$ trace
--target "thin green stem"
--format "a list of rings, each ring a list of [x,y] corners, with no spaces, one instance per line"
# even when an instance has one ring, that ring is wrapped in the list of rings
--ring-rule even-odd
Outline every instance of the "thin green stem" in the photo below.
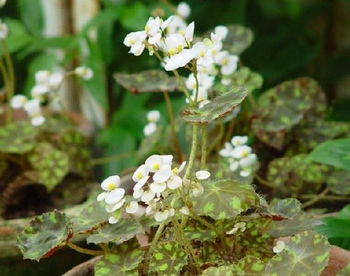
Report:
[[[248,93],[248,99],[254,110],[258,109],[257,108],[257,104],[253,95],[251,94],[253,93]]]
[[[189,179],[195,160],[197,148],[198,140],[198,130],[199,126],[196,124],[194,124],[193,127],[192,139],[192,143],[190,155],[188,164],[185,175],[184,179]]]
[[[207,125],[204,125],[202,128],[202,133],[201,150],[201,169],[205,169],[207,156]]]
[[[322,198],[326,196],[326,194],[331,190],[328,187],[326,188],[319,194],[315,195],[308,201],[302,204],[302,207],[305,208],[310,206],[316,203],[322,199]]]
[[[94,250],[83,248],[71,242],[69,242],[68,241],[67,246],[76,251],[80,253],[86,254],[88,255],[97,256],[104,255],[104,251],[100,250]]]
[[[193,75],[194,73],[194,76],[196,84],[196,90],[195,97],[195,101],[194,101],[196,105],[198,103],[199,89],[199,83],[197,70],[195,69],[194,71]],[[194,66],[194,68],[197,68],[195,66]]]
[[[216,146],[220,144],[222,138],[224,133],[224,124],[222,123],[220,124],[219,125],[219,133],[216,137],[213,143],[211,143],[211,146],[208,151],[210,153],[214,150]]]
[[[255,177],[259,182],[261,184],[264,186],[268,187],[269,188],[273,188],[271,189],[275,188],[271,183],[261,177],[257,174],[255,174]]]
[[[193,101],[189,94],[189,93],[186,87],[185,86],[184,81],[180,75],[179,74],[177,70],[173,70],[175,71],[172,71],[175,76],[176,77],[179,84],[180,84],[180,88],[186,96],[190,103],[193,104]]]
[[[160,224],[157,230],[149,248],[146,254],[146,257],[145,257],[147,265],[145,273],[148,274],[148,265],[151,258],[151,255],[154,250],[155,247],[162,234],[166,224],[164,221],[162,224]]]
[[[163,94],[166,102],[167,111],[169,119],[171,126],[172,137],[175,149],[175,151],[178,157],[179,162],[183,162],[183,158],[179,141],[178,142],[178,138],[176,134],[176,125],[174,113],[170,98],[168,92],[165,92],[164,90]]]

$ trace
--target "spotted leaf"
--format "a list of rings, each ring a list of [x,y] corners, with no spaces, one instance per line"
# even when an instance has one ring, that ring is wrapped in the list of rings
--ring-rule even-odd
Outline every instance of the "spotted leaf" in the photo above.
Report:
[[[186,122],[198,124],[206,124],[212,121],[223,118],[231,113],[234,108],[240,104],[241,104],[247,95],[247,90],[241,87],[242,88],[235,88],[229,92],[219,96],[215,97],[212,101],[201,108],[194,108],[189,106],[185,108],[182,112],[182,117]]]
[[[149,70],[138,73],[132,74],[118,73],[114,76],[117,82],[125,88],[133,93],[152,92],[161,92],[165,91],[167,92],[171,92],[177,89],[178,83],[175,77],[169,77],[165,72],[158,70]]]
[[[215,181],[208,181],[204,183],[203,182],[204,192],[200,197],[193,198],[194,207],[194,211],[201,215],[209,216],[215,219],[223,219],[237,216],[238,214],[251,208],[259,205],[259,198],[252,187],[247,184],[243,184],[227,179],[223,180]]]
[[[201,276],[232,276],[234,271],[234,265],[220,265],[222,266],[215,267],[211,267],[206,269],[202,272]]]
[[[141,225],[137,220],[133,219],[128,219],[124,218],[126,219],[122,219],[115,224],[110,224],[108,223],[98,228],[96,232],[88,237],[86,242],[95,244],[112,242],[118,243],[122,243],[128,240],[133,238],[136,234],[143,233],[143,229]]]
[[[137,276],[138,272],[137,268],[143,257],[143,253],[140,249],[137,241],[133,239],[133,240],[127,242],[119,245],[115,247],[113,251],[117,253],[110,253],[105,255],[96,263],[95,268],[95,276],[110,276],[114,275],[123,276]]]
[[[217,235],[215,231],[211,229],[204,227],[199,223],[198,223],[193,222],[185,228],[183,230],[184,234],[189,240],[208,241],[212,241],[216,239]]]
[[[37,145],[34,150],[29,156],[29,160],[33,168],[36,170],[38,178],[38,182],[46,186],[49,192],[62,180],[69,170],[69,158],[64,152],[57,149],[50,144],[45,142],[42,142]]]
[[[291,218],[301,212],[301,204],[297,199],[293,198],[279,199],[276,198],[271,201],[268,210],[270,214],[275,215],[281,216],[287,218]]]
[[[232,54],[237,55],[239,55],[250,46],[253,41],[254,37],[253,33],[249,28],[239,25],[229,25],[227,27],[229,31],[227,36],[223,41],[223,49],[228,51]]]
[[[263,274],[265,276],[270,276],[281,275],[285,276],[306,275],[319,275],[328,263],[330,246],[326,238],[320,234],[312,231],[306,231],[292,237],[282,252],[277,254],[269,261]]]
[[[234,274],[233,275],[245,276],[252,275],[261,275],[265,268],[265,263],[263,262],[258,258],[257,257],[249,255],[241,259],[236,263],[233,266],[233,270]]]
[[[21,154],[31,151],[34,147],[36,143],[36,136],[39,130],[28,122],[24,121],[20,121],[12,123],[8,124],[0,128],[0,152],[8,153]]]
[[[72,234],[72,226],[70,220],[66,216],[66,215],[57,211],[53,211],[33,218],[30,223],[18,236],[17,245],[25,259],[37,260],[37,261],[44,257],[48,257],[65,244]]]
[[[170,241],[168,242],[163,242],[158,244],[153,252],[149,267],[151,271],[160,273],[160,275],[180,275],[180,272],[187,263],[187,259],[188,255],[184,249],[182,248],[180,244],[174,241]]]

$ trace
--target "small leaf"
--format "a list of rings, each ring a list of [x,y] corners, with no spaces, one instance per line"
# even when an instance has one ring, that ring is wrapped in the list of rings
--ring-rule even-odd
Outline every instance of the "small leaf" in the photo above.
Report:
[[[0,128],[0,150],[1,152],[18,154],[22,154],[28,152],[34,148],[36,141],[35,141],[37,133],[37,128],[33,127],[29,122],[23,121],[18,121],[13,123],[5,125],[5,126]]]
[[[309,158],[314,161],[320,163],[334,166],[341,169],[350,170],[350,138],[346,138],[344,139],[340,139],[329,141],[323,143],[318,146],[310,153]]]
[[[234,271],[234,265],[223,265],[221,266],[215,267],[211,267],[206,269],[202,272],[201,276],[232,276]]]
[[[69,159],[67,155],[62,151],[58,150],[48,143],[43,142],[38,144],[34,150],[29,156],[29,160],[33,168],[37,171],[38,177],[38,181],[44,185],[45,185],[49,192],[59,183],[61,182],[64,177],[68,172],[69,168]]]
[[[241,104],[247,95],[247,91],[243,88],[236,88],[223,95],[215,97],[212,101],[201,108],[194,108],[189,106],[185,108],[182,112],[182,117],[186,122],[200,124],[206,124],[212,121],[223,118],[231,113],[234,108],[240,104]]]
[[[313,231],[306,231],[292,237],[283,251],[272,258],[267,265],[263,275],[268,276],[281,275],[285,276],[306,275],[319,275],[328,263],[330,246],[325,237]]]
[[[200,223],[196,223],[194,222],[184,228],[183,230],[184,234],[189,240],[208,241],[212,241],[216,239],[217,235],[215,231],[202,226]]]
[[[137,220],[133,219],[129,219],[123,218],[115,224],[106,224],[101,227],[97,229],[97,233],[92,234],[87,238],[87,242],[95,244],[113,242],[119,243],[117,244],[122,243],[133,238],[136,234],[143,233],[143,229],[141,224]]]
[[[174,241],[170,241],[168,242],[163,242],[158,244],[155,249],[152,256],[150,263],[150,270],[153,272],[157,272],[161,275],[178,275],[182,269],[187,263],[187,259],[188,255],[184,249],[182,248],[180,244]]]
[[[194,210],[196,212],[200,215],[210,216],[214,219],[222,219],[234,217],[242,212],[259,205],[259,198],[252,187],[247,184],[240,184],[234,181],[226,179],[212,182],[210,181],[203,183],[204,191],[203,195],[197,198],[193,198]]]
[[[243,276],[246,275],[246,276],[251,275],[258,275],[262,273],[264,271],[265,267],[265,263],[263,262],[258,258],[254,256],[249,255],[241,259],[236,263],[235,262],[233,272]]]
[[[345,170],[335,170],[330,173],[326,180],[327,184],[327,185],[333,193],[341,195],[346,195],[350,194],[350,185],[349,187],[350,179],[350,172]]]
[[[228,51],[232,54],[237,55],[239,55],[250,46],[253,41],[254,37],[253,33],[249,28],[239,25],[231,25],[227,26],[229,31],[227,36],[223,41],[223,49]]]
[[[71,223],[65,214],[55,211],[53,211],[33,218],[29,225],[19,234],[17,244],[25,259],[37,260],[37,261],[44,257],[48,257],[65,244],[72,234],[72,227]]]
[[[123,276],[137,276],[138,274],[137,268],[143,257],[143,252],[140,250],[138,242],[136,240],[132,240],[115,247],[115,253],[110,253],[105,255],[96,263],[95,268],[95,276],[110,276],[114,275]]]
[[[298,200],[294,198],[280,199],[274,198],[271,202],[268,209],[269,213],[287,218],[291,218],[300,213],[301,211],[301,204]]]
[[[133,93],[152,92],[171,92],[177,89],[178,85],[177,81],[175,77],[169,77],[165,72],[158,70],[149,70],[138,73],[132,74],[116,73],[115,76],[116,81],[126,89]]]

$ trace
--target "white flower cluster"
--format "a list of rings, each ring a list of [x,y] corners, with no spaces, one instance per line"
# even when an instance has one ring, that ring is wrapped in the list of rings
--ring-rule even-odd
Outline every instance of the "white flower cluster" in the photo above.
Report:
[[[234,136],[229,143],[225,143],[225,147],[218,153],[223,157],[228,158],[230,164],[230,168],[233,172],[239,170],[240,176],[244,177],[248,177],[253,173],[254,167],[257,163],[257,158],[256,154],[252,153],[252,148],[245,144],[249,141],[247,136]]]
[[[47,100],[53,99],[57,96],[55,92],[58,90],[64,80],[65,74],[61,72],[54,72],[42,70],[35,73],[35,84],[31,91],[31,95],[32,99],[29,100],[26,96],[22,95],[15,95],[11,100],[11,107],[15,109],[23,108],[31,119],[32,126],[38,126],[42,125],[46,121],[41,108],[41,104]],[[79,76],[85,79],[91,78],[93,74],[91,69],[86,67],[79,67],[75,69],[74,73]]]
[[[7,24],[2,22],[0,18],[0,40],[3,40],[7,38],[8,32],[8,28]],[[6,4],[6,0],[0,0],[0,8],[4,6]]]
[[[190,74],[186,81],[186,85],[188,89],[194,91],[198,85],[198,92],[197,101],[202,102],[202,106],[208,102],[208,89],[213,86],[215,78],[219,74],[224,77],[233,73],[237,68],[238,56],[232,55],[228,52],[223,50],[223,41],[226,37],[228,33],[227,27],[221,26],[217,26],[211,34],[209,38],[193,43],[194,37],[194,21],[188,25],[183,19],[191,14],[188,4],[181,2],[177,10],[178,14],[170,17],[164,21],[158,17],[150,17],[146,24],[144,31],[133,32],[128,34],[124,40],[124,44],[130,48],[129,52],[137,56],[142,54],[146,47],[152,55],[156,52],[162,60],[165,71],[172,71],[187,66],[191,63],[191,71],[196,72],[197,79],[194,74]],[[223,78],[226,82],[228,80]]]
[[[148,124],[144,127],[143,131],[145,136],[148,136],[154,133],[157,129],[157,122],[159,121],[160,117],[160,112],[156,110],[152,110],[147,113],[147,118]]]

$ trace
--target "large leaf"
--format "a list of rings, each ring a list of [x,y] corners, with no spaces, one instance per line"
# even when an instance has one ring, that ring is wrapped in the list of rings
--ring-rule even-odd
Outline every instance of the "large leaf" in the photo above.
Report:
[[[312,231],[306,231],[297,235],[293,236],[287,244],[285,249],[280,253],[274,256],[267,265],[263,275],[266,276],[277,276],[313,275],[319,275],[328,263],[330,246],[326,238],[320,234]]]
[[[185,108],[182,112],[182,117],[186,122],[200,124],[206,124],[212,121],[223,118],[231,113],[234,108],[240,104],[241,104],[247,95],[247,90],[242,87],[238,88],[235,88],[229,92],[219,96],[215,97],[212,101],[201,108],[194,108],[189,106]]]
[[[42,142],[37,145],[34,150],[29,156],[29,160],[32,166],[36,170],[38,177],[38,181],[47,187],[48,191],[51,191],[55,186],[61,182],[64,177],[68,172],[69,168],[69,159],[67,155],[62,151],[58,150],[48,143]]]
[[[187,264],[187,259],[188,255],[184,249],[182,248],[180,244],[174,241],[167,242],[158,243],[155,249],[152,256],[149,267],[151,271],[161,273],[161,275],[179,275],[179,272],[182,270],[183,266]]]
[[[345,139],[339,139],[325,142],[316,147],[313,151],[309,156],[310,159],[316,162],[334,166],[341,169],[350,170],[350,137]]]
[[[165,72],[158,70],[148,70],[138,73],[132,74],[116,73],[115,76],[116,81],[125,88],[133,93],[150,92],[161,92],[165,91],[167,92],[171,92],[177,89],[178,85],[177,81],[175,77],[169,77]]]
[[[223,41],[223,49],[228,51],[232,54],[239,55],[246,49],[250,46],[252,42],[254,37],[253,33],[249,28],[239,25],[231,25],[227,26],[229,31],[227,36]]]
[[[12,53],[17,51],[21,49],[27,45],[31,42],[32,42],[32,38],[21,21],[9,18],[5,18],[5,22],[8,26],[9,32],[8,37],[6,41],[8,45],[10,53]],[[0,55],[2,51],[3,50],[0,50]]]
[[[10,124],[4,125],[6,126],[0,128],[0,150],[1,152],[18,154],[22,154],[28,152],[34,148],[36,142],[35,140],[37,133],[37,128],[33,127],[29,122],[23,121],[19,121]]]
[[[245,276],[252,275],[257,275],[261,274],[264,270],[265,269],[265,265],[259,258],[249,255],[241,259],[234,265],[233,272],[237,273],[237,275]]]
[[[107,254],[96,263],[95,268],[95,276],[110,276],[114,275],[127,276],[138,276],[137,265],[142,261],[143,256],[143,252],[140,250],[138,242],[135,240],[130,241],[122,244],[115,247],[115,253],[111,253]]]
[[[143,233],[143,229],[141,224],[137,220],[133,219],[128,219],[124,218],[119,221],[115,224],[106,224],[101,227],[97,229],[96,233],[92,234],[87,238],[87,242],[96,244],[112,242],[121,243],[134,237],[136,234]]]
[[[305,116],[307,112],[311,112],[315,114],[321,114],[325,108],[325,97],[321,89],[314,80],[307,78],[302,78],[282,83],[264,93],[259,99],[256,117],[253,123],[253,129],[259,139],[271,146],[280,149],[284,147],[286,135],[293,127],[300,123]]]
[[[187,226],[183,229],[184,235],[188,238],[186,239],[192,240],[207,241],[211,241],[215,240],[217,236],[216,232],[212,229],[205,227],[201,224],[196,222],[193,222]]]
[[[209,216],[215,219],[222,219],[234,217],[242,212],[259,205],[259,198],[252,187],[247,184],[241,184],[231,180],[226,179],[224,180],[203,182],[204,192],[199,198],[193,198],[194,211],[201,215]]]
[[[86,205],[82,210],[82,212],[76,215],[70,217],[71,220],[73,225],[73,230],[75,234],[77,233],[81,233],[90,232],[97,228],[104,223],[108,221],[108,219],[110,216],[106,211],[102,203],[100,203],[94,200],[94,201],[87,204]]]
[[[33,218],[29,225],[19,234],[17,244],[25,259],[37,260],[37,261],[43,257],[48,257],[65,244],[72,234],[72,230],[71,223],[65,214],[55,211],[53,211]]]
[[[268,209],[269,213],[287,218],[291,218],[300,213],[301,211],[301,204],[298,200],[294,198],[280,199],[274,198],[271,202]]]

